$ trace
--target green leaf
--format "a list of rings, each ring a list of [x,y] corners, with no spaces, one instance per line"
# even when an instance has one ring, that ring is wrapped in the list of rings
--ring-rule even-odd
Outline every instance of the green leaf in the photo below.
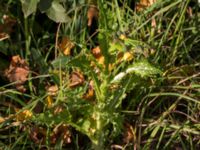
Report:
[[[135,62],[133,65],[123,72],[118,73],[114,78],[112,81],[112,83],[121,81],[121,79],[122,79],[128,75],[128,74],[135,73],[137,75],[138,75],[143,78],[153,76],[151,75],[161,74],[162,72],[157,68],[153,66],[148,62],[145,60],[143,61]]]
[[[49,9],[51,7],[53,0],[40,0],[39,4],[38,2],[38,7],[42,13],[43,13]]]
[[[52,61],[51,64],[52,64],[54,68],[59,68],[62,67],[60,68],[66,67],[67,63],[69,63],[71,59],[71,57],[66,56],[62,56],[60,57],[59,57]]]
[[[67,15],[65,10],[63,6],[57,1],[54,0],[51,4],[51,7],[47,10],[46,11],[47,16],[51,19],[56,22],[60,22],[64,23],[65,22],[69,22],[70,20],[69,16]]]
[[[141,76],[142,77],[148,77],[156,74],[160,74],[161,72],[159,69],[151,65],[149,62],[145,61],[141,61],[139,62],[134,63],[131,67],[129,67],[126,71],[126,73],[134,73]]]
[[[38,0],[20,0],[22,5],[22,10],[24,14],[25,19],[26,18],[33,13],[36,12],[38,2],[40,1]]]

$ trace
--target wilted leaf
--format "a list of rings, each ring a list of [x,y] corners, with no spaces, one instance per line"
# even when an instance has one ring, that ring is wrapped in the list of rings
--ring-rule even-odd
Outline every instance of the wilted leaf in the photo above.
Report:
[[[17,113],[16,118],[17,121],[24,121],[30,119],[33,115],[31,111],[29,110],[24,110],[21,112]]]
[[[8,34],[3,32],[4,33],[0,33],[0,41],[2,41],[9,38],[9,35]]]
[[[3,117],[0,117],[0,123],[3,123],[5,120]]]
[[[135,142],[136,137],[135,132],[133,128],[130,124],[126,123],[125,126],[125,131],[123,136],[124,138],[123,137],[123,142],[127,144],[131,142]]]
[[[93,81],[91,80],[89,83],[87,92],[85,93],[87,94],[84,94],[83,98],[87,100],[92,100],[94,97],[95,96],[94,85]]]
[[[68,86],[72,87],[75,87],[83,84],[85,80],[83,74],[82,73],[78,71],[74,71],[74,73],[73,71],[70,77],[70,85]]]
[[[96,6],[94,5],[90,5],[88,10],[87,13],[87,17],[88,21],[87,25],[90,27],[92,24],[93,19],[97,19],[98,18],[98,14],[99,12]]]
[[[100,58],[98,57],[102,56],[100,47],[98,46],[92,49],[92,53],[95,58]]]
[[[46,103],[47,108],[51,108],[53,104],[53,100],[51,96],[50,95],[48,96],[47,97],[45,101],[45,105]]]
[[[55,143],[59,141],[57,140],[61,140],[66,144],[72,143],[71,142],[71,131],[69,130],[69,126],[66,124],[62,124],[57,126],[53,129],[53,131],[51,135],[51,144],[57,144]]]
[[[20,57],[18,54],[17,56],[13,56],[10,64],[9,68],[5,70],[5,75],[9,80],[11,82],[16,82],[16,84],[15,85],[18,90],[22,92],[25,92],[26,90],[23,85],[27,80],[27,79],[29,72],[29,67],[25,60],[20,58]]]
[[[36,144],[43,143],[44,143],[44,142],[46,138],[46,133],[47,135],[46,130],[47,129],[40,127],[36,126],[38,127],[32,127],[30,131],[30,137]]]
[[[49,95],[55,96],[57,94],[58,90],[58,86],[56,85],[52,85],[47,88],[48,94]]]
[[[64,54],[65,55],[67,56],[71,54],[71,49],[74,48],[75,45],[74,44],[68,37],[63,37],[60,44],[59,43],[59,47]]]
[[[129,52],[125,52],[123,56],[123,61],[129,61],[133,60],[133,53]]]
[[[101,50],[99,46],[98,46],[92,49],[92,51],[93,56],[94,56],[99,64],[104,66],[105,68],[105,63],[104,65],[105,61],[105,58],[102,54]],[[92,65],[94,65],[95,66],[93,62]]]
[[[30,15],[36,11],[38,2],[40,1],[38,0],[20,0],[22,5],[22,10],[24,14],[25,19],[26,18]]]
[[[60,22],[64,23],[65,22],[69,22],[70,20],[69,15],[68,17],[64,8],[59,2],[60,1],[56,1],[54,0],[51,5],[51,7],[47,10],[46,11],[47,16],[51,19],[56,22]]]
[[[156,0],[140,0],[138,4],[137,2],[136,9],[137,11],[141,11],[141,10],[145,9],[145,8],[150,6],[156,2]]]

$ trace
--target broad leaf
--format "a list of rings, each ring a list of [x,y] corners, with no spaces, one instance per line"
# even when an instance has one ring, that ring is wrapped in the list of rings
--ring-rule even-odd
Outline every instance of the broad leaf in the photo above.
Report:
[[[35,12],[37,8],[37,2],[38,4],[39,0],[20,0],[22,5],[22,10],[24,14],[25,19],[26,18],[30,15]]]
[[[41,12],[43,13],[49,9],[51,7],[53,0],[40,0],[39,4],[38,2],[38,7]]]
[[[69,22],[70,20],[69,15],[68,17],[64,8],[59,2],[54,0],[51,5],[51,7],[47,10],[46,11],[47,16],[51,19],[56,22],[64,22],[62,23],[66,22]]]
[[[38,7],[42,13],[43,13],[49,9],[50,8],[53,1],[54,0],[40,0],[39,4],[38,2]]]

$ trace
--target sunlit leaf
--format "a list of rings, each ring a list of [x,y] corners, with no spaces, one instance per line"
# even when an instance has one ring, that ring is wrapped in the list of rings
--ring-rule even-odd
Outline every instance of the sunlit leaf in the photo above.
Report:
[[[123,72],[121,72],[115,76],[112,82],[117,82],[124,78],[127,75],[133,73],[137,75],[138,75],[143,78],[153,76],[151,75],[161,74],[161,71],[157,68],[151,65],[151,64],[144,60],[144,61],[135,62],[134,64]]]

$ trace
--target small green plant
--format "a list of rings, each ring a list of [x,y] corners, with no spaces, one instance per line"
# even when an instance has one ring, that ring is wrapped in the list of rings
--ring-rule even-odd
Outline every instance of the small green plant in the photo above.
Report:
[[[199,50],[200,32],[199,28],[200,14],[198,5],[191,7],[195,2],[191,0],[169,0],[165,1],[160,0],[141,11],[136,10],[139,2],[136,2],[134,11],[130,8],[131,0],[124,1],[114,0],[110,1],[100,0],[96,1],[74,0],[20,0],[20,2],[3,0],[1,8],[6,8],[5,12],[0,11],[1,22],[0,28],[7,26],[5,14],[9,14],[7,18],[15,20],[16,27],[7,35],[11,37],[0,38],[0,62],[0,76],[2,80],[0,90],[0,148],[5,149],[94,149],[98,150],[115,148],[128,149],[180,149],[198,149],[200,136],[199,127],[199,91]],[[98,27],[94,33],[90,34],[91,27],[87,23],[89,8],[96,13]],[[11,62],[7,61],[3,56],[12,58]],[[20,75],[16,70],[23,70],[24,74]],[[21,79],[21,84],[17,83],[16,78]],[[152,27],[153,20],[156,24]],[[7,78],[3,75],[7,72]]]

